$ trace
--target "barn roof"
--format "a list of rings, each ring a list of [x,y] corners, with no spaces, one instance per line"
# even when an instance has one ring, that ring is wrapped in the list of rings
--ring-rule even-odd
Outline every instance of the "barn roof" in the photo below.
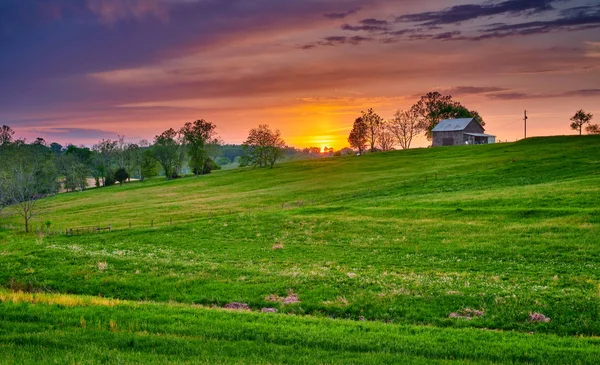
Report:
[[[432,131],[434,132],[453,131],[460,131],[465,129],[474,118],[461,118],[459,119],[447,119],[440,121]]]
[[[464,134],[477,137],[496,137],[496,136],[488,134],[482,133],[464,133]]]

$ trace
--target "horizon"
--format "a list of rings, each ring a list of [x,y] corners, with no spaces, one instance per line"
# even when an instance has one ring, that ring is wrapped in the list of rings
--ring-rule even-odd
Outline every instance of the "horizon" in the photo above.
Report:
[[[409,109],[425,92],[438,91],[479,112],[486,123],[485,130],[502,141],[513,141],[523,138],[523,110],[528,110],[528,137],[571,134],[569,119],[579,108],[596,115],[600,114],[600,5],[592,0],[478,1],[474,0],[436,1],[343,0],[339,1],[313,0],[303,2],[267,0],[256,4],[239,1],[152,0],[28,1],[7,0],[0,5],[0,76],[4,86],[0,92],[0,124],[10,125],[19,136],[31,141],[40,136],[49,142],[90,146],[100,140],[124,135],[127,140],[151,139],[162,131],[201,118],[216,124],[219,136],[228,144],[242,144],[251,128],[263,123],[280,130],[288,146],[346,148],[348,134],[360,112],[371,107],[386,120],[398,109]],[[421,135],[413,147],[423,147],[429,144]]]

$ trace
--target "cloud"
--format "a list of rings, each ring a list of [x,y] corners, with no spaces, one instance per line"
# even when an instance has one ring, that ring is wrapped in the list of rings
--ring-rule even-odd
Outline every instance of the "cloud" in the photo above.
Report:
[[[351,31],[362,31],[373,32],[380,31],[384,32],[389,30],[388,22],[384,20],[380,20],[372,18],[367,18],[369,19],[364,19],[360,21],[360,25],[352,25],[346,24],[342,25],[341,29]]]
[[[359,45],[363,43],[373,41],[374,38],[359,36],[354,36],[350,37],[346,36],[328,36],[317,42],[312,44],[307,44],[300,47],[302,49],[310,49],[314,48],[318,46],[328,46],[351,45],[355,45],[353,46]]]
[[[110,138],[116,138],[119,133],[98,129],[73,128],[67,127],[54,127],[50,128],[45,128],[41,129],[37,128],[30,129],[24,131],[29,133],[47,137],[47,139],[58,138],[62,140],[69,139],[78,140],[82,140]]]
[[[372,32],[381,31],[385,31],[389,30],[389,28],[384,26],[372,25],[362,25],[354,26],[347,24],[345,24],[341,26],[342,31],[343,30],[352,31],[363,31]]]
[[[500,87],[488,87],[466,86],[459,86],[457,87],[451,88],[445,91],[451,95],[467,95],[482,94],[502,92],[508,90]]]
[[[593,12],[580,11],[571,13],[567,12],[568,16],[556,18],[552,20],[523,22],[511,24],[497,24],[489,27],[483,30],[481,35],[470,38],[476,40],[505,37],[519,35],[543,34],[561,30],[566,31],[574,31],[588,29],[600,28],[600,6],[594,8]]]
[[[544,99],[554,98],[577,97],[600,97],[600,89],[580,89],[582,90],[577,90],[558,93],[535,94],[531,94],[516,92],[505,92],[495,93],[487,95],[488,98],[495,100],[501,100],[505,101],[512,100]]]
[[[344,19],[349,16],[352,15],[356,14],[362,9],[359,7],[345,12],[337,13],[329,13],[322,15],[326,18],[331,19]]]
[[[428,26],[435,26],[461,23],[470,20],[504,14],[516,15],[525,13],[530,15],[555,9],[552,4],[560,0],[510,0],[499,3],[473,4],[461,5],[450,7],[440,11],[426,12],[412,14],[408,14],[397,17],[396,21],[400,23],[417,23]]]

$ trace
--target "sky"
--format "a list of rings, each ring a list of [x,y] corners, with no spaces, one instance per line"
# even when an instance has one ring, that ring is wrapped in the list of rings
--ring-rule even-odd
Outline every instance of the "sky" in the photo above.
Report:
[[[47,141],[91,145],[103,138],[115,139],[119,133],[129,140],[151,139],[165,129],[181,127],[185,122],[203,119],[216,123],[219,134],[225,143],[242,143],[250,129],[262,123],[280,131],[288,144],[300,148],[310,146],[344,148],[354,120],[369,107],[388,120],[396,110],[409,108],[426,92],[438,91],[479,112],[486,123],[486,131],[504,142],[523,138],[523,110],[529,110],[528,136],[571,134],[569,118],[580,108],[596,115],[596,122],[600,122],[600,0],[395,0],[0,0],[0,124],[10,125],[20,136],[31,140],[43,136]],[[429,143],[420,137],[414,146],[425,146]]]

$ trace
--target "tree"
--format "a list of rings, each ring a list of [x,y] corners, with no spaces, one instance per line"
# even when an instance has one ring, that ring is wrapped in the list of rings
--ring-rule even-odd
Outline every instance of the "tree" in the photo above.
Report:
[[[120,183],[121,186],[125,180],[129,179],[129,174],[125,168],[124,167],[120,167],[115,171],[114,176],[115,180]]]
[[[157,162],[154,156],[154,153],[152,149],[147,149],[142,152],[142,158],[140,168],[140,175],[139,177],[141,181],[145,180],[146,178],[150,178],[158,175]]]
[[[190,167],[196,174],[196,176],[203,173],[205,169],[204,168],[209,158],[209,146],[212,144],[217,144],[219,143],[217,138],[215,138],[216,132],[216,125],[201,119],[195,121],[192,123],[189,122],[184,125],[180,132],[186,145],[187,151],[190,158],[189,163]]]
[[[59,173],[63,176],[63,188],[68,191],[83,190],[87,187],[87,179],[90,171],[88,166],[81,161],[74,154],[62,155],[55,156],[56,165]]]
[[[437,92],[430,92],[420,98],[416,104],[412,106],[411,111],[419,117],[419,126],[425,133],[428,140],[432,139],[432,130],[442,119],[461,118],[475,118],[483,127],[485,124],[478,112],[469,110],[458,102],[454,101],[450,95],[445,96]]]
[[[50,145],[50,149],[53,153],[58,154],[65,152],[63,147],[61,144],[54,142],[53,141]]]
[[[595,135],[600,134],[600,125],[596,124],[591,124],[586,127],[586,132],[589,134]]]
[[[579,131],[579,135],[582,135],[582,130],[584,125],[589,123],[592,120],[593,116],[591,113],[587,113],[583,110],[580,110],[576,112],[574,116],[570,119],[572,122],[570,126],[572,130],[574,130]]]
[[[392,132],[389,127],[390,122],[382,122],[379,129],[377,133],[377,146],[380,151],[389,151],[393,150],[396,141],[396,137]]]
[[[12,129],[12,128],[6,125],[3,125],[0,129],[0,145],[7,145],[11,143],[12,143],[15,132]]]
[[[423,131],[417,114],[412,110],[404,111],[399,110],[395,112],[393,119],[390,120],[387,125],[388,130],[393,134],[403,150],[409,149],[412,141],[414,137]]]
[[[355,121],[352,129],[348,138],[348,141],[352,147],[358,150],[359,154],[363,154],[366,148],[368,140],[368,126],[362,117],[358,117]]]
[[[383,120],[379,115],[374,112],[372,108],[369,108],[367,112],[362,112],[362,118],[364,122],[367,126],[367,135],[368,141],[370,145],[370,152],[376,152],[376,146],[379,133]]]
[[[279,130],[274,131],[270,130],[268,125],[259,125],[259,127],[251,129],[247,138],[243,145],[244,149],[244,157],[243,155],[241,166],[251,165],[260,167],[269,166],[273,168],[275,163],[283,156],[283,150],[286,146]]]
[[[219,166],[225,166],[230,164],[233,162],[227,157],[223,156],[216,158],[215,163]]]
[[[94,166],[95,170],[99,177],[102,181],[102,186],[107,186],[107,177],[110,177],[112,174],[113,162],[115,155],[117,151],[117,147],[118,141],[104,140],[103,138],[98,144],[94,145],[92,149],[97,154],[96,158],[94,162]]]
[[[34,145],[15,145],[6,155],[7,159],[6,168],[3,178],[3,187],[5,203],[11,205],[24,220],[25,226],[25,231],[29,232],[30,219],[35,216],[37,212],[37,201],[42,198],[50,194],[55,194],[58,190],[58,184],[57,180],[58,174],[51,156],[49,149],[43,150]]]
[[[163,132],[162,134],[155,136],[153,150],[155,159],[159,162],[162,167],[167,180],[178,176],[178,170],[181,163],[181,152],[179,140],[179,133],[172,128]]]

